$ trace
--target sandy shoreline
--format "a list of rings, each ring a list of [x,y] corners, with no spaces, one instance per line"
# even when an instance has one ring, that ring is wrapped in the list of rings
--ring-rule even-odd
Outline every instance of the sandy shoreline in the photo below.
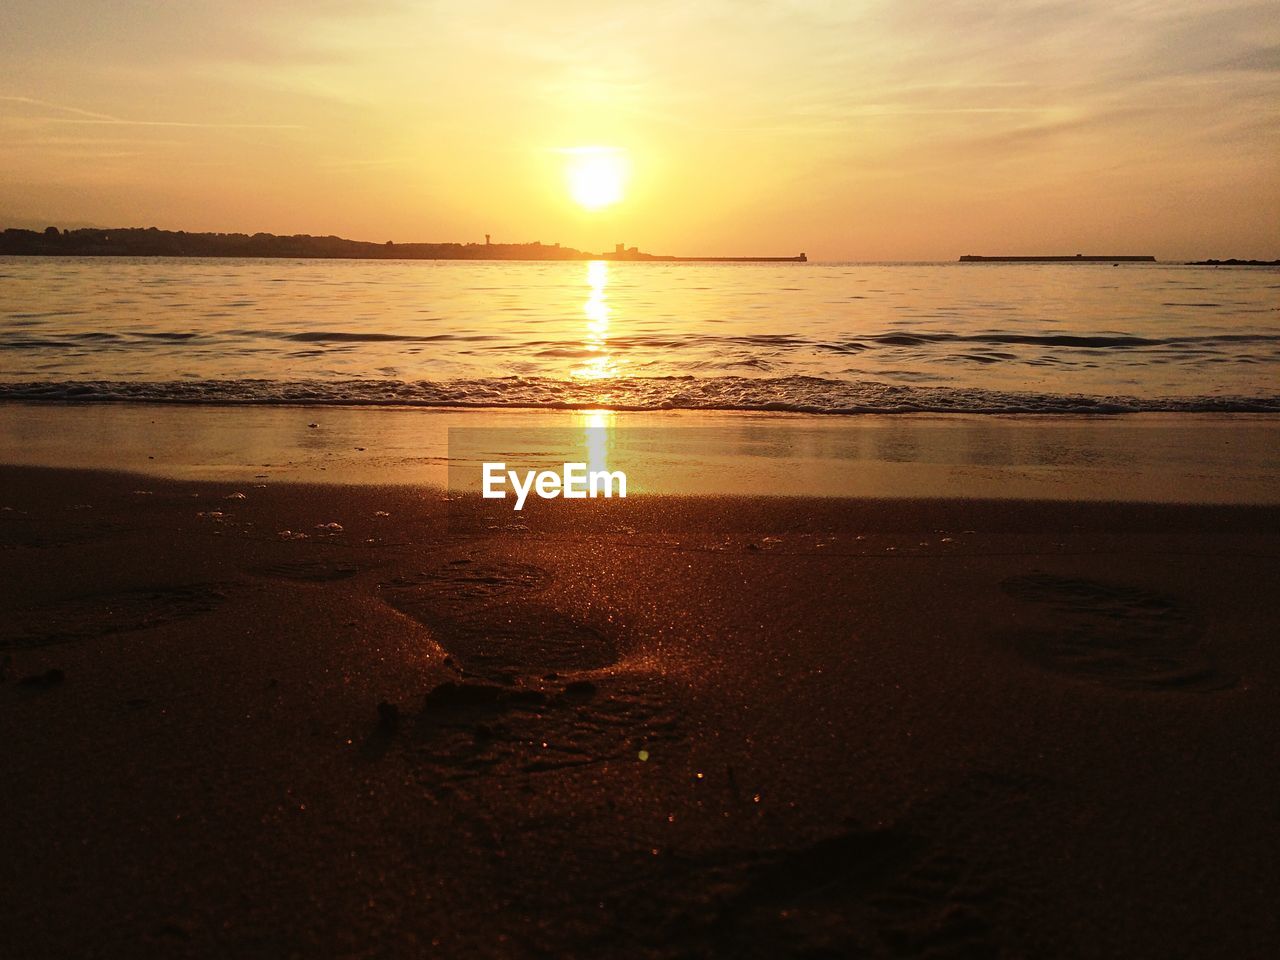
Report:
[[[1280,511],[1273,507],[901,499],[642,498],[586,515],[553,503],[527,522],[459,524],[472,505],[408,486],[250,485],[6,466],[0,477],[0,563],[4,573],[0,700],[7,764],[0,814],[7,836],[0,921],[15,957],[419,955],[474,956],[1258,956],[1276,941],[1275,719],[1280,658],[1270,640],[1279,615]]]
[[[1012,415],[902,414],[851,417],[717,411],[607,411],[129,404],[0,403],[0,461],[16,465],[128,471],[191,480],[315,482],[477,488],[481,459],[514,459],[556,468],[565,460],[597,460],[627,471],[633,492],[665,494],[895,498],[952,498],[1280,504],[1280,416],[1247,414]],[[458,463],[468,467],[459,482]]]

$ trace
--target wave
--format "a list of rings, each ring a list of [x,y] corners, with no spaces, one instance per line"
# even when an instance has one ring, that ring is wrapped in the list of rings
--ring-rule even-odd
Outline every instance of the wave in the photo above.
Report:
[[[723,335],[709,334],[670,334],[614,336],[608,340],[613,349],[712,349],[738,347],[853,353],[885,347],[918,347],[950,343],[1072,348],[1090,350],[1147,350],[1157,348],[1208,348],[1254,345],[1280,350],[1280,334],[1242,333],[1147,337],[1118,333],[1102,333],[1090,335],[1005,333],[992,331],[965,334],[906,330],[873,334],[845,340],[816,339],[794,334]],[[0,335],[0,349],[54,348],[82,344],[134,346],[158,342],[175,344],[266,339],[304,343],[461,343],[500,341],[499,350],[533,351],[537,355],[559,356],[563,350],[582,351],[582,340],[511,339],[492,334],[399,334],[357,331],[322,330],[297,332],[234,329],[205,334],[187,331],[161,332],[118,332],[84,331],[34,335],[13,330]]]
[[[1280,394],[1183,396],[1146,398],[1122,395],[1053,394],[963,387],[912,386],[865,380],[836,380],[803,376],[756,378],[728,377],[660,377],[589,380],[540,377],[508,377],[430,381],[373,380],[369,379],[284,381],[249,379],[156,382],[104,380],[24,382],[0,382],[0,401],[185,403],[194,404],[407,406],[461,408],[498,408],[770,411],[836,415],[867,413],[1074,414],[1112,414],[1142,412],[1280,413]]]

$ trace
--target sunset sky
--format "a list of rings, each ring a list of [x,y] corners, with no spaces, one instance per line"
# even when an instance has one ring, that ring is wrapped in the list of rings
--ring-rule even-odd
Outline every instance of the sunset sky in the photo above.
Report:
[[[756,3],[749,0],[374,2],[5,0],[0,13],[0,226],[89,225],[338,235],[367,240],[541,240],[594,250],[622,241],[657,253],[809,255],[820,259],[951,259],[963,253],[1152,253],[1162,258],[1280,255],[1280,2],[1074,0],[993,4],[931,0]],[[576,201],[565,171],[586,147],[607,147],[626,173],[620,200],[591,211]]]

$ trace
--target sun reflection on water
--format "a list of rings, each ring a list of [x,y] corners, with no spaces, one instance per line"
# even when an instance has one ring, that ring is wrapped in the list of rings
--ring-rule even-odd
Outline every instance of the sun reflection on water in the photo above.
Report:
[[[612,310],[607,303],[608,261],[590,261],[587,265],[588,298],[584,304],[586,327],[583,348],[589,355],[580,366],[571,371],[574,376],[589,379],[600,379],[617,376],[617,363],[608,346]]]

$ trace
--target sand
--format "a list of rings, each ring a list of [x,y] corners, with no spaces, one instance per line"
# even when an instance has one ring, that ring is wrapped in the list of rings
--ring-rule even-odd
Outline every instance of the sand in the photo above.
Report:
[[[7,956],[882,957],[1266,956],[1278,941],[1280,830],[1276,815],[1280,508],[975,500],[649,496],[584,512],[575,504],[547,503],[519,518],[424,487],[191,480],[30,467],[0,467],[1,735],[4,745],[0,922]]]

